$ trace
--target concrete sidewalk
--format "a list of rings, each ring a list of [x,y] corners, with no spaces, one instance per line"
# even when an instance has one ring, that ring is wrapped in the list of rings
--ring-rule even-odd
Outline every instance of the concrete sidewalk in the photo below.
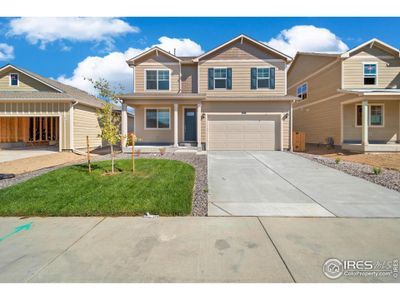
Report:
[[[322,271],[322,265],[328,258],[388,260],[399,258],[400,236],[400,219],[356,219],[322,218],[192,217],[161,218],[147,219],[139,217],[126,217],[110,218],[96,217],[78,218],[0,218],[0,238],[14,232],[17,226],[32,222],[30,230],[17,232],[0,241],[0,282],[338,282],[399,282],[399,278],[387,277],[342,277],[336,280],[327,279]]]

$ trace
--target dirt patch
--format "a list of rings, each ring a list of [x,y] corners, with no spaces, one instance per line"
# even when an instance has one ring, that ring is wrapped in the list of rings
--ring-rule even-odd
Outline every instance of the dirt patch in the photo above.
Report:
[[[340,156],[341,161],[346,161],[351,162],[368,165],[372,167],[374,166],[387,169],[392,170],[400,171],[400,153],[373,153],[359,154],[348,152],[341,152],[336,149],[327,149],[323,146],[318,147],[314,146],[315,147],[308,147],[306,153],[323,157],[335,159]]]
[[[295,154],[306,158],[324,165],[344,172],[350,175],[362,178],[369,181],[383,186],[390,189],[400,192],[400,171],[394,170],[382,169],[382,172],[376,176],[372,171],[372,167],[367,164],[363,164],[355,162],[342,160],[338,163],[330,157],[320,155],[316,155],[307,153],[303,153],[297,152]]]
[[[77,162],[81,161],[85,159],[83,156],[72,153],[66,152],[61,152],[52,154],[26,158],[16,160],[7,162],[0,163],[0,173],[10,173],[19,175],[24,173],[31,172],[45,168],[48,168],[73,162]]]

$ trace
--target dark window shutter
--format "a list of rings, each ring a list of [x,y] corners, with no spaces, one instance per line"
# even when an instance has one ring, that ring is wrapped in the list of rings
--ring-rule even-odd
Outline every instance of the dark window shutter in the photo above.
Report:
[[[213,68],[209,68],[208,71],[208,88],[209,90],[213,90],[214,88],[214,70]]]
[[[251,89],[257,89],[257,68],[251,68]]]
[[[232,68],[227,68],[227,89],[232,89]]]
[[[275,89],[275,68],[270,68],[270,87],[271,89]]]

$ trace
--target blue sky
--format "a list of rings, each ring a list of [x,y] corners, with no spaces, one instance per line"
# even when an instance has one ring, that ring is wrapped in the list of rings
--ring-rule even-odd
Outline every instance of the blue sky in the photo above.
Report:
[[[177,47],[178,54],[195,55],[208,50],[242,33],[280,49],[290,55],[297,51],[317,51],[340,52],[375,37],[400,49],[400,18],[366,18],[362,17],[352,18],[315,18],[311,17],[295,18],[268,17],[262,18],[249,17],[239,18],[228,17],[224,18],[145,18],[133,17],[135,18],[81,19],[64,19],[60,22],[56,19],[49,20],[38,18],[0,18],[0,64],[12,63],[48,77],[52,77],[87,90],[90,89],[79,78],[83,76],[104,74],[104,77],[114,82],[122,82],[130,90],[131,73],[123,64],[124,59],[154,45],[159,45],[170,51]],[[166,37],[165,41],[159,41],[160,37]],[[118,66],[125,71],[119,72]]]

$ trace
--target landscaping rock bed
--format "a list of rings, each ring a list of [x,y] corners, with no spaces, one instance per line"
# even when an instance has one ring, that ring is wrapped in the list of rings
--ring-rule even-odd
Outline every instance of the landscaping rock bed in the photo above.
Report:
[[[380,185],[393,190],[400,192],[400,173],[399,171],[383,169],[382,170],[381,174],[377,175],[374,174],[371,166],[352,162],[344,161],[343,160],[336,164],[335,159],[328,158],[317,155],[305,153],[301,153],[297,152],[295,154],[319,163],[332,168],[342,171],[353,176],[359,177],[369,181]]]
[[[156,153],[148,153],[142,154],[137,158],[170,159],[181,161],[192,165],[195,169],[195,174],[196,174],[194,190],[193,192],[192,215],[197,216],[206,216],[208,209],[207,184],[207,155],[196,155],[196,153],[172,153],[168,152],[163,155]],[[19,183],[23,182],[32,178],[39,176],[48,172],[68,166],[81,163],[85,163],[87,161],[83,160],[80,162],[75,162],[66,164],[43,169],[15,176],[14,178],[0,180],[0,189]],[[93,157],[92,161],[110,160],[112,156],[108,155]],[[130,159],[132,154],[123,154],[121,153],[116,155],[116,159]]]

